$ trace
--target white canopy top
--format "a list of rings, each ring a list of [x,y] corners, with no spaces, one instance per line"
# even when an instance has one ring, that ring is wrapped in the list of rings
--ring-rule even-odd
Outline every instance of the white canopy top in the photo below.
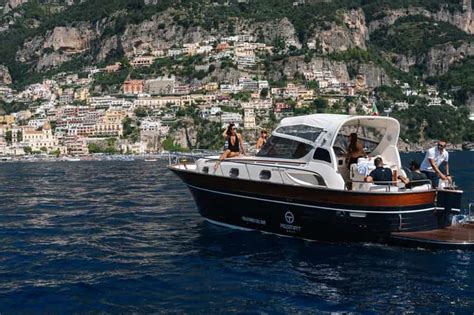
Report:
[[[279,127],[285,126],[306,125],[324,129],[322,135],[317,139],[315,144],[321,147],[331,147],[334,141],[340,128],[345,125],[363,126],[379,128],[385,128],[386,130],[384,137],[384,146],[397,144],[400,129],[398,121],[394,118],[378,116],[357,116],[333,114],[314,114],[302,116],[284,118],[279,125]]]

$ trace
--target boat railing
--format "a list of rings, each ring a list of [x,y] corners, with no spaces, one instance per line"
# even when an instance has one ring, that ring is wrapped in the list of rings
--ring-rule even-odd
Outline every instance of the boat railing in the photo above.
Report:
[[[474,202],[470,202],[472,203],[469,203],[468,210],[468,221],[473,222],[474,222]]]
[[[431,180],[427,179],[423,179],[419,180],[414,180],[410,181],[411,188],[406,188],[406,183],[404,187],[402,180],[390,181],[383,181],[369,182],[362,180],[355,180],[349,181],[350,185],[354,190],[354,184],[365,184],[372,189],[380,188],[381,189],[385,188],[386,192],[395,191],[399,191],[405,189],[412,189],[418,187],[422,187],[426,185],[432,186]],[[417,184],[419,185],[412,185]]]
[[[349,182],[356,183],[370,183],[378,185],[397,185],[401,183],[403,182],[401,180],[391,181],[381,181],[369,182],[362,180],[353,180]],[[409,183],[413,184],[416,183],[430,184],[431,185],[432,183],[430,179],[421,179],[419,180],[411,180]]]
[[[168,152],[168,159],[169,165],[176,164],[186,164],[191,161],[193,163],[194,163],[199,159],[214,154],[218,154],[218,153],[211,151],[195,149],[189,152]]]

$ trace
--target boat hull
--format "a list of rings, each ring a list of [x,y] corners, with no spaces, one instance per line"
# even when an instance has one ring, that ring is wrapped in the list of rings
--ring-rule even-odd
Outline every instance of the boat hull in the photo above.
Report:
[[[408,193],[368,193],[331,190],[238,179],[204,174],[170,167],[187,185],[195,200],[201,215],[211,221],[222,224],[315,240],[340,241],[355,241],[374,240],[379,241],[389,236],[391,232],[412,231],[422,231],[450,226],[451,207],[444,209],[436,207],[436,190]]]

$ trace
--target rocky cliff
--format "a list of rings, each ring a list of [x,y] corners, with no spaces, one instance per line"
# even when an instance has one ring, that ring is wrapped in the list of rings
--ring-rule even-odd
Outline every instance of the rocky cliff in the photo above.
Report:
[[[466,57],[470,56],[474,56],[474,42],[470,43],[466,43],[466,42],[457,47],[451,43],[450,43],[432,48],[426,56],[426,76],[435,76],[442,75],[449,71],[450,66],[460,61]]]
[[[9,0],[5,2],[3,13],[6,14],[12,10],[23,4],[28,2],[28,0]]]
[[[7,67],[3,65],[0,65],[0,85],[9,85],[12,83],[12,79],[10,75],[9,71]]]
[[[83,21],[65,22],[42,29],[44,19],[36,20],[35,32],[30,24],[22,25],[28,29],[24,34],[35,34],[19,42],[19,48],[15,53],[13,61],[40,73],[57,68],[78,56],[87,57],[88,62],[102,62],[125,55],[130,58],[137,54],[146,54],[162,49],[167,49],[187,43],[199,42],[205,39],[222,35],[250,34],[269,45],[282,38],[285,43],[299,51],[297,56],[290,55],[282,61],[275,61],[275,66],[269,73],[270,79],[279,80],[285,75],[290,78],[309,69],[321,69],[330,70],[340,82],[346,82],[357,79],[359,88],[371,88],[389,84],[391,80],[381,63],[370,54],[368,58],[356,59],[350,56],[336,62],[332,55],[355,50],[377,52],[389,63],[405,72],[409,72],[414,68],[426,69],[424,76],[438,76],[447,72],[452,65],[473,54],[473,38],[454,41],[448,40],[429,47],[423,51],[404,52],[389,50],[373,40],[377,31],[385,28],[388,35],[393,25],[406,16],[423,16],[433,21],[447,22],[461,29],[467,34],[473,34],[472,9],[472,0],[460,0],[459,6],[449,7],[450,0],[436,10],[418,6],[401,9],[382,7],[376,12],[367,13],[364,8],[341,8],[334,11],[332,17],[316,16],[312,19],[308,18],[307,25],[295,19],[290,9],[286,15],[279,13],[270,19],[265,16],[238,14],[234,16],[227,10],[225,19],[217,19],[209,26],[205,1],[196,12],[180,7],[179,3],[152,14],[139,14],[129,19],[127,9],[119,10],[99,19]],[[214,79],[234,81],[243,73],[236,69],[221,69],[217,63]],[[8,0],[4,10],[16,9],[28,0]],[[2,62],[12,70],[13,81],[17,78],[16,68],[7,62]],[[147,9],[161,6],[159,1],[149,0]],[[311,62],[303,58],[311,45]],[[59,0],[60,5],[71,5],[75,2]],[[232,10],[246,9],[243,4]],[[304,11],[308,7],[302,6],[295,10]],[[266,8],[268,14],[274,13],[272,8]],[[264,6],[264,1],[257,1],[260,6]],[[8,58],[0,51],[4,60]],[[203,82],[210,81],[208,76]],[[12,41],[16,47],[18,41]]]
[[[71,59],[75,55],[90,51],[92,41],[96,40],[100,34],[97,30],[93,28],[91,24],[83,22],[74,27],[56,27],[45,34],[34,37],[25,41],[22,48],[16,53],[16,61],[23,63],[34,64],[37,72],[51,69],[56,67]]]
[[[442,6],[441,10],[433,12],[421,7],[412,7],[409,9],[383,10],[380,14],[381,18],[377,18],[368,24],[368,29],[370,33],[382,27],[385,27],[394,24],[399,18],[412,15],[421,15],[438,21],[447,22],[455,26],[469,34],[474,34],[474,26],[472,10],[472,0],[460,0],[461,7],[460,10],[449,10],[446,6]]]
[[[369,32],[366,24],[364,12],[360,9],[356,10],[342,11],[338,13],[338,14],[342,22],[338,22],[328,23],[322,26],[315,27],[312,37],[308,40],[317,44],[322,53],[331,53],[340,51],[344,51],[351,48],[355,48],[366,49],[366,42],[368,39]]]

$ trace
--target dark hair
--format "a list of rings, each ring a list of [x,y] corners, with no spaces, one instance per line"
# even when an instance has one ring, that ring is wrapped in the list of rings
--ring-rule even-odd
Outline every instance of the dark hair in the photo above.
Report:
[[[357,133],[351,133],[350,136],[350,141],[348,149],[349,152],[353,152],[357,150]]]
[[[226,133],[229,137],[231,135],[231,131],[235,126],[235,124],[234,123],[230,123],[227,129]]]
[[[416,160],[412,160],[409,165],[411,169],[412,166],[415,170],[420,169],[420,165]]]
[[[377,167],[380,166],[378,165],[383,166],[383,161],[381,157],[377,157],[374,161],[375,166]]]

